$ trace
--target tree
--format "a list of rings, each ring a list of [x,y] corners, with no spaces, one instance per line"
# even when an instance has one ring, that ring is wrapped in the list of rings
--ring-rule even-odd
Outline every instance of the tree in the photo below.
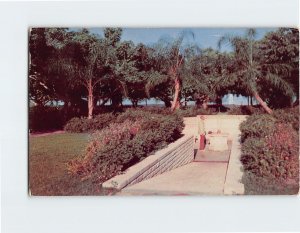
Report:
[[[225,36],[220,39],[219,44],[219,48],[224,42],[228,42],[232,45],[234,52],[235,66],[236,64],[237,70],[232,75],[236,79],[241,82],[245,89],[247,93],[252,94],[258,102],[264,109],[267,113],[272,114],[272,110],[262,98],[260,93],[266,88],[263,84],[267,83],[271,86],[277,87],[280,91],[287,93],[289,95],[294,95],[291,86],[279,75],[283,72],[289,72],[289,66],[285,64],[267,64],[262,60],[260,58],[261,54],[259,50],[257,41],[254,40],[256,33],[255,29],[249,29],[244,37],[234,36]]]
[[[88,117],[90,120],[93,116],[95,93],[98,88],[99,91],[99,86],[114,77],[113,70],[114,72],[117,57],[116,52],[116,47],[120,40],[122,30],[118,28],[114,29],[108,28],[104,30],[105,38],[103,39],[99,38],[95,35],[91,34],[86,28],[78,32],[70,32],[69,37],[65,40],[63,45],[59,50],[58,57],[52,61],[51,67],[58,73],[67,73],[70,82],[76,84],[74,85],[85,87],[88,105]]]
[[[172,95],[172,81],[169,75],[165,66],[165,58],[162,53],[159,53],[160,49],[157,49],[157,45],[153,47],[148,47],[142,44],[137,45],[136,63],[137,67],[145,83],[145,93],[148,98],[154,98],[163,102],[167,108],[171,107]]]
[[[289,93],[284,93],[284,92],[280,95],[278,95],[278,88],[274,87],[264,92],[264,96],[269,100],[270,105],[275,108],[282,107],[286,107],[291,105],[294,97],[295,103],[299,102],[299,48],[299,33],[298,29],[288,28],[279,28],[278,30],[270,32],[259,42],[259,48],[261,52],[264,64],[278,64],[279,66],[284,64],[290,66],[291,69],[290,72],[281,72],[279,75],[293,88],[294,96],[289,95]]]
[[[179,37],[170,41],[164,40],[160,40],[153,49],[155,50],[153,54],[158,62],[157,66],[161,67],[156,76],[155,75],[150,76],[155,79],[161,79],[160,75],[164,76],[167,75],[173,83],[173,91],[174,89],[173,100],[171,106],[171,112],[180,107],[180,93],[182,85],[182,78],[183,78],[180,74],[182,71],[184,64],[185,54],[186,50],[183,43],[184,39],[189,33],[194,38],[193,33],[189,32],[182,32]],[[151,80],[152,83],[157,83],[157,80]]]
[[[215,101],[217,98],[226,94],[230,91],[230,88],[233,84],[233,80],[229,78],[229,74],[232,72],[233,64],[230,62],[231,58],[228,54],[216,51],[211,48],[205,49],[201,49],[197,47],[193,46],[187,54],[185,63],[185,67],[182,74],[185,78],[183,80],[183,89],[182,91],[185,96],[195,100],[197,106],[206,109],[209,101]]]
[[[31,101],[40,106],[44,106],[48,103],[57,98],[56,91],[56,83],[53,78],[53,77],[48,71],[48,63],[55,55],[56,50],[52,45],[48,43],[47,38],[47,34],[49,33],[49,29],[41,28],[34,28],[30,30],[29,43],[29,52],[30,56],[29,69],[29,97]]]

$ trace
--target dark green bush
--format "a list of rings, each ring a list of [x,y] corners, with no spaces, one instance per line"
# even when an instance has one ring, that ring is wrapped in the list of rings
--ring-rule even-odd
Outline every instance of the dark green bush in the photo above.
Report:
[[[35,106],[29,108],[29,130],[32,132],[38,132],[62,129],[65,122],[62,112],[59,108],[47,106],[48,107],[42,106]]]
[[[273,114],[275,118],[276,118],[278,122],[283,123],[287,123],[291,124],[293,128],[297,131],[299,131],[299,105],[298,107],[282,109],[275,110]]]
[[[142,110],[145,111],[150,112],[155,114],[159,114],[166,115],[171,114],[171,110],[170,108],[162,107],[156,107],[152,106],[150,107],[143,107]]]
[[[248,106],[243,105],[239,106],[235,106],[229,109],[227,112],[228,115],[248,115],[259,114],[263,114],[264,112],[264,110],[258,106]]]
[[[207,108],[209,109],[204,109],[193,107],[187,107],[189,108],[181,109],[176,110],[176,113],[182,117],[194,117],[200,115],[211,115],[216,114],[213,109]]]
[[[241,141],[244,142],[248,137],[263,138],[268,135],[272,134],[274,131],[275,124],[276,120],[273,116],[265,114],[260,115],[256,114],[249,116],[246,121],[245,121],[240,125],[241,135]]]
[[[130,166],[138,162],[155,151],[164,147],[169,143],[174,141],[180,137],[183,126],[183,122],[182,118],[175,114],[166,116],[159,114],[152,114],[149,112],[142,112],[138,110],[129,110],[117,117],[118,122],[111,124],[106,128],[93,134],[93,136],[88,146],[84,157],[71,161],[68,166],[69,171],[84,178],[97,177],[100,183],[123,171]]]
[[[298,184],[294,182],[292,183],[287,183],[281,180],[274,179],[266,177],[261,177],[247,171],[245,171],[243,176],[242,179],[242,183],[244,184],[245,190],[245,194],[250,195],[293,195],[298,194],[299,188],[299,182]]]
[[[91,119],[89,119],[85,117],[80,117],[82,118],[77,117],[73,118],[65,125],[64,130],[68,132],[77,133],[88,132],[92,132],[98,130],[100,130],[107,126],[111,123],[115,121],[117,116],[111,113],[103,113],[105,114],[100,114],[95,116]]]
[[[273,116],[265,114],[249,116],[247,120],[241,124],[242,150],[241,161],[243,165],[244,169],[243,183],[245,184],[245,189],[248,194],[294,194],[299,186],[299,143],[298,132],[292,127],[293,117],[289,118],[280,115],[287,114],[283,112],[276,112]]]

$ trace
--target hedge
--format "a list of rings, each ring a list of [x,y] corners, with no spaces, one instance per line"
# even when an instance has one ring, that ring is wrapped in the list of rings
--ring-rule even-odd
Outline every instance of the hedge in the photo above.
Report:
[[[242,105],[240,106],[235,106],[230,108],[227,112],[228,115],[245,115],[262,114],[266,112],[259,106],[248,106]]]
[[[240,125],[241,132],[242,150],[241,160],[244,170],[243,182],[245,185],[245,189],[248,194],[294,194],[298,192],[299,186],[299,140],[298,131],[295,130],[295,118],[296,111],[285,111],[287,112],[274,111],[273,116],[265,114],[249,116],[247,120]],[[291,116],[286,118],[285,115]]]
[[[29,108],[29,128],[30,132],[38,132],[54,130],[62,129],[65,122],[65,118],[63,114],[63,112],[60,108],[47,106],[35,106]]]
[[[155,114],[148,112],[138,110],[136,111],[129,110],[117,117],[116,122],[101,130],[94,133],[87,147],[84,157],[73,160],[68,164],[68,168],[71,173],[76,174],[83,178],[96,178],[100,183],[123,171],[130,166],[134,164],[170,143],[181,137],[181,133],[183,128],[183,121],[181,117],[176,114],[169,115]]]
[[[268,135],[273,134],[276,121],[276,120],[273,116],[265,114],[257,115],[259,114],[255,114],[250,116],[249,116],[246,121],[242,122],[240,126],[241,134],[241,141],[244,142],[247,138],[251,137],[259,139],[259,138],[263,138]]]
[[[103,113],[105,114],[100,114],[95,116],[91,119],[85,118],[87,117],[77,117],[73,118],[69,121],[67,123],[64,127],[64,130],[68,132],[75,133],[92,132],[98,130],[100,130],[107,126],[111,123],[116,119],[116,115],[112,113]]]

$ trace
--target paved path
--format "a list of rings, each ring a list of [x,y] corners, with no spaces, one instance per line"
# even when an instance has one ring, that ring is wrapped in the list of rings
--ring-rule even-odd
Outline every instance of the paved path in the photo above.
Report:
[[[121,194],[124,195],[193,195],[197,194],[222,195],[223,191],[227,167],[227,163],[219,162],[193,162],[186,165],[152,178],[128,187],[122,190]]]
[[[219,195],[244,194],[244,186],[241,182],[242,173],[240,160],[239,125],[243,118],[237,120],[232,118],[231,116],[227,116],[220,118],[212,115],[211,119],[205,120],[210,123],[206,125],[207,129],[216,127],[216,123],[218,123],[219,127],[223,127],[223,131],[230,133],[230,141],[228,143],[230,150],[222,152],[202,151],[198,151],[193,162],[184,166],[175,169],[131,186],[126,187],[117,195]],[[185,120],[185,126],[184,133],[197,135],[195,119],[189,118]]]
[[[224,194],[224,188],[226,177],[229,158],[230,154],[230,150],[222,152],[215,152],[206,150],[204,151],[197,151],[194,162],[162,174],[129,187],[122,190],[122,195],[208,195],[220,195]]]

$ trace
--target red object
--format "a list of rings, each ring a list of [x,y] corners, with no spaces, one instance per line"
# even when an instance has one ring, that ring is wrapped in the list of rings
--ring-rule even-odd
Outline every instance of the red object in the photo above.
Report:
[[[200,143],[199,148],[200,150],[204,150],[205,146],[205,135],[203,134],[201,135],[200,136]]]

